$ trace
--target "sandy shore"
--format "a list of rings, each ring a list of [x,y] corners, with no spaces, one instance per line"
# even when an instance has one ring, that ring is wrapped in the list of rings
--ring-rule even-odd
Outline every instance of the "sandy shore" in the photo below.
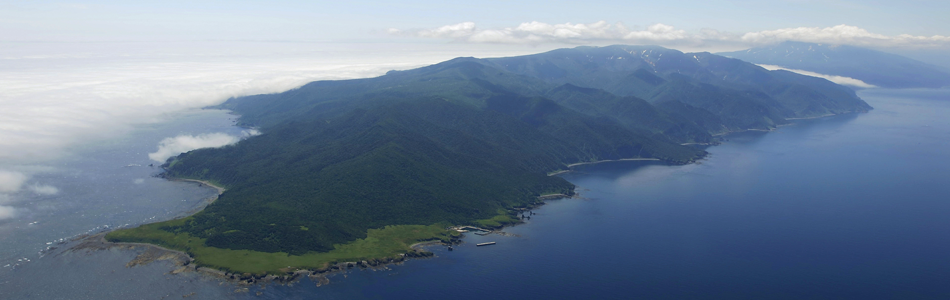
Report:
[[[549,176],[553,176],[566,173],[572,172],[574,170],[570,170],[570,168],[581,165],[585,165],[602,163],[607,162],[630,161],[658,161],[661,159],[653,158],[626,158],[628,159],[608,160],[603,160],[588,162],[583,162],[571,164],[567,165],[568,170],[561,170],[553,172],[546,174]]]
[[[216,189],[218,191],[218,195],[222,194],[226,189],[222,187],[218,186],[207,181],[193,179],[177,178],[170,177],[165,179],[172,181],[178,181],[193,182],[203,184],[211,187]]]
[[[589,162],[584,162],[571,164],[567,165],[568,168],[580,165],[596,164],[606,162],[628,161],[658,161],[661,159],[653,158],[626,158],[628,159],[608,160],[604,160]]]
[[[810,117],[792,118],[786,118],[786,120],[796,120],[813,119],[822,118],[831,116],[835,116],[837,114],[827,114],[818,116]]]

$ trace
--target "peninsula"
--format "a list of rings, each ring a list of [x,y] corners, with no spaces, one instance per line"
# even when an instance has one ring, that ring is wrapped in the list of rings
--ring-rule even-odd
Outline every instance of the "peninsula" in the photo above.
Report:
[[[454,242],[459,233],[447,228],[457,225],[498,227],[517,222],[516,212],[542,203],[541,195],[573,195],[574,186],[562,178],[547,175],[577,164],[607,160],[650,159],[684,165],[706,156],[706,152],[689,144],[714,144],[721,133],[746,130],[770,130],[793,119],[871,110],[852,90],[825,80],[784,71],[769,71],[749,63],[707,53],[687,53],[655,46],[620,46],[580,47],[524,56],[488,59],[460,58],[417,69],[391,72],[376,78],[313,82],[283,93],[233,98],[218,106],[241,114],[240,125],[259,127],[263,133],[232,146],[191,151],[170,159],[163,166],[168,177],[208,181],[226,189],[215,202],[190,217],[114,231],[106,236],[109,241],[151,243],[190,254],[196,264],[235,273],[286,275],[301,270],[325,270],[340,262],[372,260],[389,261],[416,254],[410,245],[424,241]]]

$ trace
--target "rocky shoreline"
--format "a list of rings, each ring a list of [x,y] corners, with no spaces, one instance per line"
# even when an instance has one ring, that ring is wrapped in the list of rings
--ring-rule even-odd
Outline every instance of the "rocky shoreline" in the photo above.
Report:
[[[166,248],[156,245],[144,243],[122,243],[110,242],[105,239],[106,232],[84,237],[79,243],[70,250],[96,250],[119,249],[133,251],[145,248],[137,256],[125,265],[130,268],[141,265],[145,265],[158,261],[171,261],[176,267],[168,274],[177,274],[185,272],[194,272],[224,280],[238,285],[247,287],[259,284],[292,284],[305,277],[315,282],[318,287],[329,283],[329,276],[355,269],[364,270],[368,269],[373,270],[385,269],[391,265],[398,265],[410,259],[418,259],[434,257],[434,253],[424,250],[424,247],[438,245],[450,246],[462,244],[461,238],[454,239],[449,244],[438,240],[421,242],[410,245],[410,251],[393,257],[379,258],[357,261],[339,262],[315,269],[289,271],[284,275],[264,275],[245,273],[234,273],[207,267],[202,267],[192,263],[194,259],[184,252]],[[538,197],[540,201],[533,205],[515,210],[521,213],[528,212],[545,204],[545,200],[551,200],[577,197],[576,192],[572,195],[560,194],[543,195]],[[490,233],[494,234],[507,235],[497,229],[525,223],[521,218],[517,223],[504,225],[497,228],[491,228]]]
[[[233,273],[218,269],[200,266],[193,264],[194,260],[191,256],[184,252],[146,243],[111,242],[105,239],[106,232],[78,238],[80,242],[69,250],[85,250],[89,251],[113,249],[131,250],[146,249],[125,265],[130,268],[140,265],[146,265],[156,261],[171,261],[177,267],[168,274],[178,274],[184,272],[195,272],[225,280],[240,285],[247,286],[272,283],[285,284],[290,284],[306,276],[316,282],[318,286],[329,282],[327,276],[356,268],[363,269],[380,269],[392,264],[399,264],[409,259],[427,258],[435,255],[421,248],[427,245],[442,244],[442,241],[429,241],[417,243],[409,246],[410,250],[405,253],[396,255],[392,257],[376,258],[359,261],[338,262],[326,265],[322,268],[302,270],[289,270],[283,275],[268,275],[245,273]],[[162,172],[158,177],[173,181],[190,182],[216,189],[218,194],[205,200],[201,208],[213,202],[225,191],[223,187],[201,180],[171,177]],[[450,244],[460,244],[459,240],[455,239]],[[197,212],[192,210],[189,215]]]
[[[192,263],[195,260],[186,253],[151,244],[141,243],[120,243],[110,242],[105,239],[105,232],[82,238],[78,244],[70,248],[71,251],[95,251],[113,249],[133,251],[141,251],[138,255],[126,264],[127,268],[148,264],[158,261],[169,261],[176,266],[168,274],[177,274],[185,272],[195,272],[244,286],[273,283],[288,284],[295,282],[305,276],[317,283],[317,287],[330,281],[327,276],[356,268],[363,269],[378,269],[385,268],[389,265],[399,264],[409,259],[416,259],[433,257],[434,253],[422,249],[423,246],[438,244],[443,244],[439,241],[433,241],[417,243],[410,246],[412,250],[394,257],[380,258],[359,261],[341,262],[328,265],[323,268],[312,270],[301,270],[289,271],[284,275],[264,275],[245,273],[232,273],[214,268],[202,267]]]
[[[143,251],[125,265],[129,268],[152,263],[158,261],[170,261],[176,266],[168,274],[177,274],[185,272],[194,272],[224,280],[242,286],[248,287],[253,285],[274,283],[281,284],[291,284],[307,276],[319,286],[329,283],[328,276],[345,272],[352,269],[370,270],[384,269],[391,265],[398,265],[410,259],[417,259],[434,257],[434,253],[424,250],[426,246],[440,245],[449,246],[457,245],[462,243],[461,237],[457,238],[447,243],[437,240],[420,242],[410,245],[408,252],[391,257],[377,258],[358,261],[336,262],[317,269],[295,270],[287,270],[284,275],[266,275],[246,273],[233,273],[213,268],[198,266],[190,255],[184,252],[146,243],[135,243],[111,242],[105,239],[106,231],[96,234],[81,238],[78,244],[70,248],[70,250],[85,250],[89,251],[115,249],[134,251]],[[546,200],[552,200],[566,198],[573,198],[578,195],[572,191],[571,195],[565,194],[554,194],[542,195],[538,197],[538,202],[523,208],[515,209],[515,215],[522,214],[517,222],[503,225],[490,229],[488,233],[507,235],[497,229],[524,223],[524,213],[544,205]],[[196,180],[164,177],[169,180],[195,182],[217,189],[220,195],[225,190],[208,182]],[[218,197],[211,197],[210,202]]]

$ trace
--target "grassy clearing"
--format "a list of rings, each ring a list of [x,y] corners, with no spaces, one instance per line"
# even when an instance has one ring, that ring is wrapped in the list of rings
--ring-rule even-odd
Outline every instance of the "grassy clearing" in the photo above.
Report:
[[[235,273],[270,274],[282,275],[289,271],[300,269],[322,269],[333,263],[339,262],[367,260],[377,258],[393,257],[411,250],[409,246],[420,241],[441,240],[446,241],[458,236],[457,232],[445,230],[443,225],[398,225],[369,230],[366,238],[344,244],[336,245],[334,250],[321,253],[313,252],[298,256],[280,252],[272,253],[247,250],[225,249],[205,246],[204,239],[194,237],[186,233],[174,233],[162,230],[163,227],[179,225],[188,222],[189,217],[170,221],[143,225],[136,228],[116,230],[106,235],[106,239],[112,242],[126,242],[149,243],[185,252],[192,256],[198,265],[224,270]]]
[[[504,210],[499,210],[498,212],[499,214],[492,218],[479,220],[475,220],[475,225],[479,227],[486,228],[499,228],[508,225],[517,223],[520,221],[517,217],[513,216],[508,212]]]

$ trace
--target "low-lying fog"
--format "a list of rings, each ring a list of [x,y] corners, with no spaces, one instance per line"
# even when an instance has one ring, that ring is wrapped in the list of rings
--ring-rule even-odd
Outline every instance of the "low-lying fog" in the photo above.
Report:
[[[16,217],[17,203],[39,196],[59,193],[57,187],[32,179],[36,174],[56,171],[55,160],[70,155],[70,148],[89,143],[101,142],[127,134],[136,125],[165,121],[175,113],[221,103],[230,97],[285,91],[315,80],[356,78],[378,76],[390,70],[412,68],[475,53],[485,56],[513,55],[539,51],[528,47],[505,49],[460,45],[417,45],[375,43],[353,44],[274,42],[209,42],[184,43],[140,42],[80,42],[58,43],[34,42],[4,42],[0,50],[0,129],[0,222]],[[156,144],[149,158],[157,162],[196,148],[221,146],[236,142],[242,137],[219,133],[197,135],[183,131],[179,136],[170,136]],[[254,135],[256,131],[248,130],[243,135]]]

